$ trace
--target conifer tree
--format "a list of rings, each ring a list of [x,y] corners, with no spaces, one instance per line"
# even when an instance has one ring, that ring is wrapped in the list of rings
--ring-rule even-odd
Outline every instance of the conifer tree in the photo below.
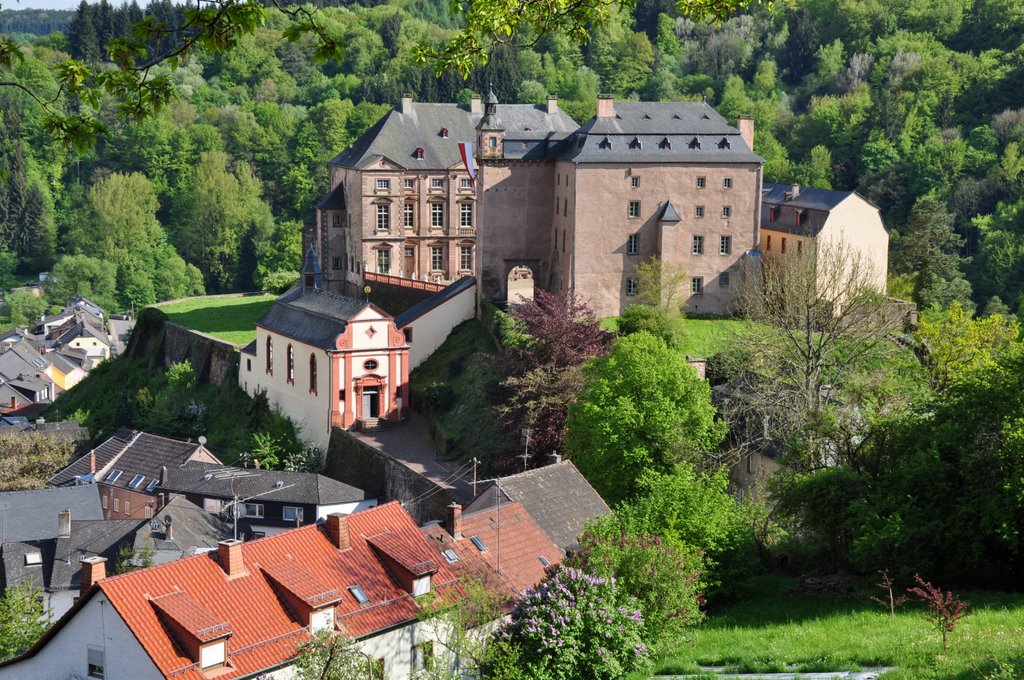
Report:
[[[91,64],[100,60],[100,52],[98,38],[95,23],[94,10],[86,0],[81,0],[76,12],[69,25],[68,30],[69,47],[72,57]]]

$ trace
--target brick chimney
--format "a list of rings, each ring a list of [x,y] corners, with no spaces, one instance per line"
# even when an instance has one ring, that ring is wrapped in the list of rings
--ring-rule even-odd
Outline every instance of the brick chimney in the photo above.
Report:
[[[90,451],[90,473],[95,477],[96,469],[96,462],[95,449]]]
[[[401,99],[401,103],[400,112],[403,114],[411,114],[413,111],[413,98],[411,94],[404,94]]]
[[[481,95],[473,94],[470,99],[470,113],[482,115],[483,114],[482,99]]]
[[[348,520],[348,516],[342,513],[332,513],[326,516],[325,528],[327,536],[333,546],[339,550],[348,550],[351,546]]]
[[[737,124],[741,137],[750,149],[753,150],[754,146],[754,118],[751,116],[739,116]]]
[[[173,541],[173,527],[172,518],[170,515],[166,515],[164,524],[165,528],[165,541]]]
[[[71,533],[71,510],[67,508],[58,512],[58,537],[70,537]]]
[[[552,116],[558,112],[558,99],[557,95],[547,95],[547,113]]]
[[[596,115],[599,118],[607,118],[614,117],[614,97],[611,95],[598,95]]]
[[[462,538],[461,526],[462,518],[462,506],[454,502],[447,507],[446,528],[456,541]]]
[[[80,595],[84,595],[96,582],[106,577],[105,570],[105,566],[106,558],[101,556],[94,556],[92,557],[85,557],[80,560]]]
[[[241,575],[245,573],[245,568],[242,551],[242,541],[235,539],[220,541],[218,544],[218,561],[222,568],[229,578]]]

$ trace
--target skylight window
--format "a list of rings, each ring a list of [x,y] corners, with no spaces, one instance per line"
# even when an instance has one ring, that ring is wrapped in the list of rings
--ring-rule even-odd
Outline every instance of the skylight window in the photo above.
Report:
[[[122,470],[118,469],[113,469],[107,476],[104,481],[108,483],[112,483],[116,481],[122,474]]]
[[[42,565],[41,552],[29,552],[25,554],[24,558],[26,566]]]
[[[145,490],[147,493],[151,493],[155,489],[159,482],[159,479],[153,479],[147,486]]]
[[[451,549],[446,549],[442,553],[447,562],[450,564],[457,562],[459,559],[456,553]]]
[[[542,565],[546,568],[550,566],[550,562],[543,556],[538,556],[538,558]]]
[[[359,585],[353,585],[348,588],[349,591],[359,604],[361,605],[369,602],[369,597],[365,593]]]
[[[145,476],[140,474],[136,474],[128,484],[128,488],[133,489],[137,489],[142,483],[145,479]]]
[[[470,537],[471,541],[477,549],[481,552],[486,552],[487,548],[483,541],[478,537],[478,536],[474,535]]]

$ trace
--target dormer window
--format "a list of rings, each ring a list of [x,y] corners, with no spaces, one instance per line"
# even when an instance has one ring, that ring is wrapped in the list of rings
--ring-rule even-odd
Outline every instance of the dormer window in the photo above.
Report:
[[[659,149],[671,149],[671,141],[666,137],[661,140],[659,144]]]
[[[314,634],[321,631],[333,631],[335,622],[335,611],[333,606],[312,611],[310,618],[310,632]]]
[[[717,144],[719,149],[731,149],[731,144],[727,138],[723,137],[721,141]]]
[[[427,575],[414,579],[413,584],[413,590],[412,595],[416,597],[428,594],[431,589],[431,575]]]
[[[645,113],[643,116],[643,119],[646,120],[650,120],[651,118],[649,114]]]
[[[694,149],[699,150],[701,147],[701,142],[697,137],[693,137],[689,143],[688,146],[689,149],[694,150]]]
[[[422,147],[418,147],[415,151],[415,159],[418,160],[423,160],[424,158],[424,150]]]
[[[769,210],[769,221],[772,222],[776,221],[778,217],[778,208],[772,206]]]
[[[629,148],[632,150],[638,150],[642,148],[642,144],[638,137],[634,137],[629,144]]]
[[[807,216],[807,212],[802,209],[796,209],[796,226],[801,227],[806,224]]]
[[[442,139],[447,139],[449,136],[449,132],[447,128],[442,128],[439,134]]]
[[[223,665],[226,660],[226,642],[222,639],[211,644],[204,646],[200,649],[200,665],[201,669],[211,668]]]
[[[606,150],[612,148],[612,143],[606,136],[598,145],[600,149]]]

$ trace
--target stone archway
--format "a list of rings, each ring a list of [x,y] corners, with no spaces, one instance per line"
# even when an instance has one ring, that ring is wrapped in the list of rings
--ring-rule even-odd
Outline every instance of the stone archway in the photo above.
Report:
[[[510,304],[516,304],[533,300],[536,282],[534,272],[529,266],[523,265],[518,265],[511,267],[506,278],[506,301]]]

